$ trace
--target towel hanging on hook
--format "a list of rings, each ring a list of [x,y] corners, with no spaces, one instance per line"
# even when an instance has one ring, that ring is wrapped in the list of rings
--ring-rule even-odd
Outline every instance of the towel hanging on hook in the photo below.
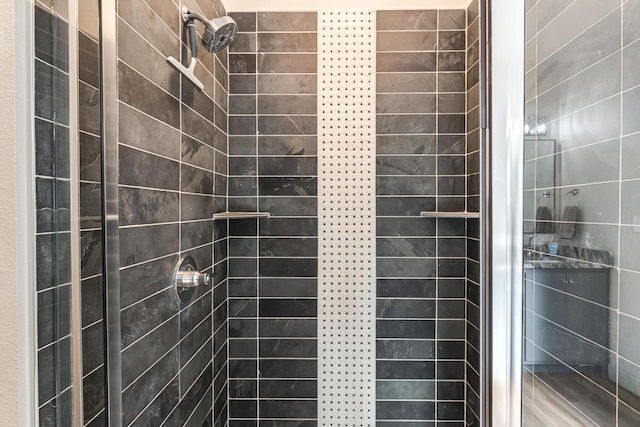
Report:
[[[558,232],[559,238],[566,239],[572,239],[575,234],[581,200],[578,189],[573,189],[565,194],[563,198],[563,204],[564,206],[561,221]],[[567,204],[567,197],[574,196],[573,204]]]

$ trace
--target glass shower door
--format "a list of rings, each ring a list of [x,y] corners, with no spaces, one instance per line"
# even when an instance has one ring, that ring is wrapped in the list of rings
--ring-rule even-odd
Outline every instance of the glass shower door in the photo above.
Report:
[[[638,426],[640,422],[640,313],[637,302],[640,291],[640,208],[640,152],[638,106],[640,102],[640,82],[637,65],[640,61],[640,7],[637,2],[606,0],[576,2],[526,1],[525,46],[524,181],[523,263],[522,426]]]

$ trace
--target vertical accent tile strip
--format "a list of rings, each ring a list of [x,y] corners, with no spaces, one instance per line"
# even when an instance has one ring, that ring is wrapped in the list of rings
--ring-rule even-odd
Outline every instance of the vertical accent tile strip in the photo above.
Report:
[[[318,417],[320,426],[344,427],[373,426],[375,422],[375,296],[375,102],[376,14],[369,11],[336,11],[318,13],[318,198],[319,219],[318,326]]]

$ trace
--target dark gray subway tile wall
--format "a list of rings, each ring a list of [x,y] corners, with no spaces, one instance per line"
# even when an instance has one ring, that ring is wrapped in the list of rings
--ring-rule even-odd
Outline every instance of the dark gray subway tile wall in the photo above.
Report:
[[[206,86],[202,92],[166,62],[166,56],[180,57],[185,45],[181,43],[182,25],[179,19],[179,6],[172,3],[119,0],[118,5],[118,40],[119,196],[120,234],[123,409],[123,422],[135,425],[158,425],[162,423],[224,426],[226,422],[227,367],[227,306],[226,297],[227,275],[227,231],[225,222],[213,224],[212,213],[226,210],[227,140],[227,100],[228,84],[226,51],[213,55],[199,48],[197,76]],[[178,257],[192,255],[201,271],[214,271],[214,286],[197,288],[190,301],[178,305],[171,284],[171,276]],[[209,19],[225,14],[220,1],[201,0],[187,6]]]
[[[34,180],[35,189],[36,245],[36,292],[34,296],[37,314],[37,362],[38,393],[36,397],[41,425],[55,425],[57,419],[71,419],[73,411],[72,390],[71,283],[70,182],[70,139],[69,118],[70,104],[68,94],[69,82],[69,27],[66,16],[55,13],[45,4],[36,2],[34,6],[34,50],[35,91],[34,98],[35,162],[36,166]],[[94,400],[86,403],[94,413],[100,412],[100,396],[93,396]],[[91,372],[84,371],[84,385],[91,383]],[[83,287],[95,290],[95,282],[83,281]],[[92,363],[97,368],[102,363],[99,357]],[[90,323],[87,318],[84,327]]]
[[[458,220],[418,218],[421,211],[464,211],[466,206],[466,101],[465,62],[467,19],[465,10],[377,12],[377,262],[377,394],[376,417],[378,426],[391,426],[400,423],[463,423],[465,419],[465,400],[466,238],[466,220]]]
[[[466,320],[466,364],[465,368],[466,374],[465,396],[466,402],[466,420],[468,426],[479,426],[481,413],[480,387],[481,369],[480,356],[481,352],[480,335],[481,280],[480,275],[480,219],[468,219],[466,237]],[[467,118],[466,139],[466,176],[467,212],[480,212],[480,125],[479,121],[480,101],[480,83],[479,72],[469,72],[467,76],[466,109]],[[479,0],[473,0],[467,9],[467,69],[478,69],[480,58],[480,40],[479,35],[480,31]]]
[[[229,337],[230,373],[229,404],[230,426],[283,425],[287,423],[315,425],[317,416],[317,167],[316,31],[317,18],[315,13],[237,13],[231,15],[239,24],[238,38],[230,47],[229,210],[271,212],[271,218],[263,220],[231,220],[229,234]]]

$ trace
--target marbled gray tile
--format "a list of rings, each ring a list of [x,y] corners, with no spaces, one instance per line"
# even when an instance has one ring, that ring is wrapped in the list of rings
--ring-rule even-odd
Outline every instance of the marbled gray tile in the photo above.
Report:
[[[318,268],[317,261],[315,258],[274,258],[266,257],[258,259],[260,277],[316,277]]]
[[[59,233],[55,234],[36,235],[36,283],[38,291],[71,282],[70,281],[71,273],[70,237],[69,233]]]
[[[317,198],[313,197],[303,197],[299,196],[291,197],[265,197],[260,197],[259,205],[260,211],[270,212],[273,217],[311,216],[317,216],[318,212],[317,205]]]
[[[294,178],[292,177],[278,177],[274,178],[259,178],[259,195],[264,196],[317,196],[317,181],[315,177]]]
[[[458,52],[438,52],[437,57],[437,71],[465,71],[466,55],[464,51]]]
[[[122,352],[122,376],[123,388],[125,388],[157,361],[179,341],[179,335],[178,320],[177,316],[171,319]]]
[[[465,73],[453,72],[448,72],[446,73],[438,73],[438,81],[437,85],[438,89],[438,92],[464,92],[466,87],[466,78]],[[477,69],[477,65],[475,68]],[[472,85],[468,85],[471,87]]]
[[[312,177],[316,175],[317,171],[317,159],[309,157],[261,157],[258,166],[258,171],[260,176],[310,176]]]
[[[376,41],[376,48],[377,52],[386,52],[384,51],[396,52],[409,51],[407,52],[424,51],[436,51],[438,44],[438,33],[435,31],[392,32],[378,31]]]
[[[257,107],[257,100],[255,96],[251,95],[231,95],[229,101],[229,114],[255,114]]]
[[[262,135],[274,135],[278,134],[289,135],[315,135],[317,132],[317,118],[313,116],[260,116],[258,119],[258,132]]]
[[[378,176],[385,175],[436,175],[436,156],[377,156],[376,161],[376,173]]]
[[[125,266],[166,255],[173,252],[177,252],[179,227],[177,225],[163,225],[125,228],[120,230],[120,240],[121,244],[120,259],[120,265]]]
[[[416,359],[431,359],[435,358],[435,352],[436,348],[435,341],[413,340],[401,339],[403,340],[376,340],[376,359],[403,359],[407,360]]]
[[[314,419],[318,417],[317,400],[280,400],[270,399],[268,400],[260,400],[260,414],[266,418],[278,417],[303,419],[308,418]]]
[[[317,256],[318,248],[318,244],[317,239],[313,238],[261,238],[259,245],[259,254],[263,257],[292,257],[296,256],[303,257],[313,257]]]
[[[181,220],[186,221],[186,220],[209,219],[213,214],[213,196],[203,196],[199,195],[183,194],[181,197]]]
[[[385,135],[377,135],[376,139],[377,153],[379,155],[392,154],[414,154],[419,155],[436,153],[436,139],[435,135],[395,135],[391,136]]]
[[[376,361],[376,369],[377,379],[409,379],[413,380],[424,379],[435,379],[435,362],[431,361]]]
[[[435,256],[436,247],[436,243],[435,239],[414,238],[378,238],[376,244],[376,255],[379,257],[431,257]]]
[[[151,44],[140,36],[141,35],[137,32],[121,19],[118,19],[118,58],[171,94],[175,97],[179,97],[180,93],[180,74],[174,68],[169,65],[165,56],[155,50]],[[178,52],[180,42],[178,38],[172,37],[167,37],[167,52]]]
[[[382,73],[378,72],[376,76],[376,90],[378,94],[385,93],[417,92],[420,93],[431,93],[436,91],[436,84],[437,76],[435,72],[401,73]]]
[[[123,103],[119,103],[119,141],[123,143],[174,159],[179,159],[180,153],[180,135],[178,130],[167,125],[160,120],[157,120]]]
[[[428,278],[436,276],[436,267],[434,259],[428,259],[388,258],[378,258],[376,263],[378,277],[396,277],[419,278],[421,277]]]
[[[238,25],[238,32],[255,32],[257,23],[257,14],[254,12],[243,12],[245,13],[238,12],[234,12],[229,14],[235,20]]]
[[[258,186],[258,182],[256,177],[245,177],[235,176],[229,178],[229,183],[228,192],[229,196],[257,196]]]
[[[312,358],[317,357],[317,341],[314,339],[260,339],[259,344],[259,357],[264,358]]]
[[[274,156],[283,155],[317,155],[317,136],[306,136],[274,135],[261,135],[258,139],[258,155],[270,155]]]
[[[381,400],[385,399],[394,400],[400,399],[407,400],[435,400],[436,396],[435,381],[420,381],[405,380],[401,381],[376,381],[376,397]]]
[[[181,224],[181,250],[184,251],[212,242],[213,228],[212,220],[204,221],[185,223]]]
[[[380,177],[380,176],[376,178],[376,195],[436,195],[436,180],[434,177],[426,176],[414,176],[400,177],[392,176]]]
[[[257,59],[256,54],[229,54],[229,73],[255,73],[257,65]]]
[[[313,298],[317,297],[317,278],[285,278],[279,277],[277,278],[261,278],[259,288],[260,296],[268,298],[270,297],[283,298]],[[261,336],[269,336],[269,334],[265,334]]]
[[[315,52],[317,49],[317,33],[310,33],[298,32],[296,33],[258,33],[258,52]]]
[[[235,39],[229,47],[229,53],[255,53],[257,48],[257,33],[238,33]]]
[[[183,134],[181,144],[181,160],[186,163],[206,169],[211,170],[213,166],[214,158],[214,152],[211,147],[191,138]]]
[[[457,50],[466,50],[466,31],[438,31],[438,50],[454,51]]]
[[[287,115],[296,114],[300,115],[307,114],[317,114],[317,97],[309,95],[282,95],[278,96],[268,95],[260,95],[258,98],[258,114],[280,114]]]
[[[36,59],[34,67],[34,85],[35,97],[34,112],[35,116],[54,121],[54,112],[55,114],[55,122],[65,125],[69,125],[69,101],[68,97],[69,85],[69,77],[59,70]]]
[[[568,4],[566,8],[558,13],[549,16],[549,19],[541,18],[538,27],[539,31],[537,37],[536,46],[538,58],[541,60],[545,59],[569,42],[579,37],[586,37],[584,32],[621,5],[617,2],[608,0],[604,1],[596,0],[585,0],[579,4]],[[547,4],[543,3],[538,8],[541,14],[548,13],[547,8]],[[620,19],[620,12],[616,12],[617,18]],[[542,27],[546,22],[549,25]],[[619,23],[615,26],[620,27]]]
[[[258,73],[281,73],[300,74],[317,73],[317,58],[316,54],[299,53],[295,54],[275,53],[261,53],[258,57],[258,62],[257,67]]]
[[[402,113],[420,113],[424,114],[436,112],[436,96],[432,94],[378,94],[376,97],[376,112],[379,114]]]
[[[411,318],[415,319],[424,318],[435,318],[436,312],[436,301],[428,299],[422,300],[388,299],[378,298],[376,304],[376,318]]]
[[[424,114],[422,115],[377,115],[376,120],[376,128],[378,134],[434,134],[436,131],[436,116],[431,114]]]
[[[271,378],[275,379],[296,378],[317,378],[317,360],[289,360],[267,359],[263,359],[259,361],[261,377],[267,379]]]
[[[118,151],[119,159],[119,170],[120,172],[119,183],[123,185],[131,185],[172,190],[178,190],[177,186],[179,182],[179,163],[124,146],[120,146]]]
[[[398,30],[402,31],[413,30],[437,30],[437,11],[433,10],[409,10],[405,11],[377,11],[377,30]]]
[[[377,72],[421,72],[436,71],[436,54],[433,52],[423,52],[417,53],[378,53],[376,60],[376,68]]]
[[[452,9],[448,10],[438,10],[438,29],[441,30],[456,30],[454,29],[462,30],[466,29],[467,25],[467,14],[464,9]]]
[[[153,223],[178,221],[179,217],[179,197],[178,193],[120,186],[118,194],[119,200],[119,222],[121,226],[128,225],[148,224]]]
[[[178,100],[174,98],[166,92],[156,86],[150,81],[122,62],[118,63],[118,81],[119,97],[120,101],[125,103],[148,114],[173,127],[178,128],[180,121],[179,105]]]
[[[258,94],[310,94],[315,95],[317,91],[317,75],[258,75]]]
[[[148,405],[153,402],[152,406],[158,403],[158,407],[164,408],[167,406],[173,407],[178,402],[178,381],[176,377],[179,368],[178,363],[178,353],[176,348],[166,355],[141,377],[134,382],[123,394],[123,422],[127,424],[131,423],[143,410]],[[154,397],[159,394],[162,394],[162,403],[156,401],[154,403]],[[143,421],[149,415],[143,415]],[[158,410],[160,413],[165,411]]]
[[[229,82],[229,94],[256,94],[256,75],[231,75]]]
[[[316,31],[317,27],[317,12],[258,12],[258,19],[257,30],[261,32],[274,31],[289,31],[293,32]]]
[[[379,217],[418,217],[422,211],[436,211],[436,199],[435,195],[431,197],[417,196],[410,197],[403,194],[402,196],[394,197],[389,196],[377,197],[376,202],[376,215]]]
[[[314,380],[260,380],[260,395],[269,398],[313,398],[317,397],[317,382]]]
[[[547,90],[619,49],[621,37],[620,20],[620,10],[609,15],[583,33],[582,35],[569,42],[538,65],[538,89],[540,93]]]
[[[229,135],[256,135],[257,129],[257,118],[254,116],[233,116],[233,115],[229,117]]]

